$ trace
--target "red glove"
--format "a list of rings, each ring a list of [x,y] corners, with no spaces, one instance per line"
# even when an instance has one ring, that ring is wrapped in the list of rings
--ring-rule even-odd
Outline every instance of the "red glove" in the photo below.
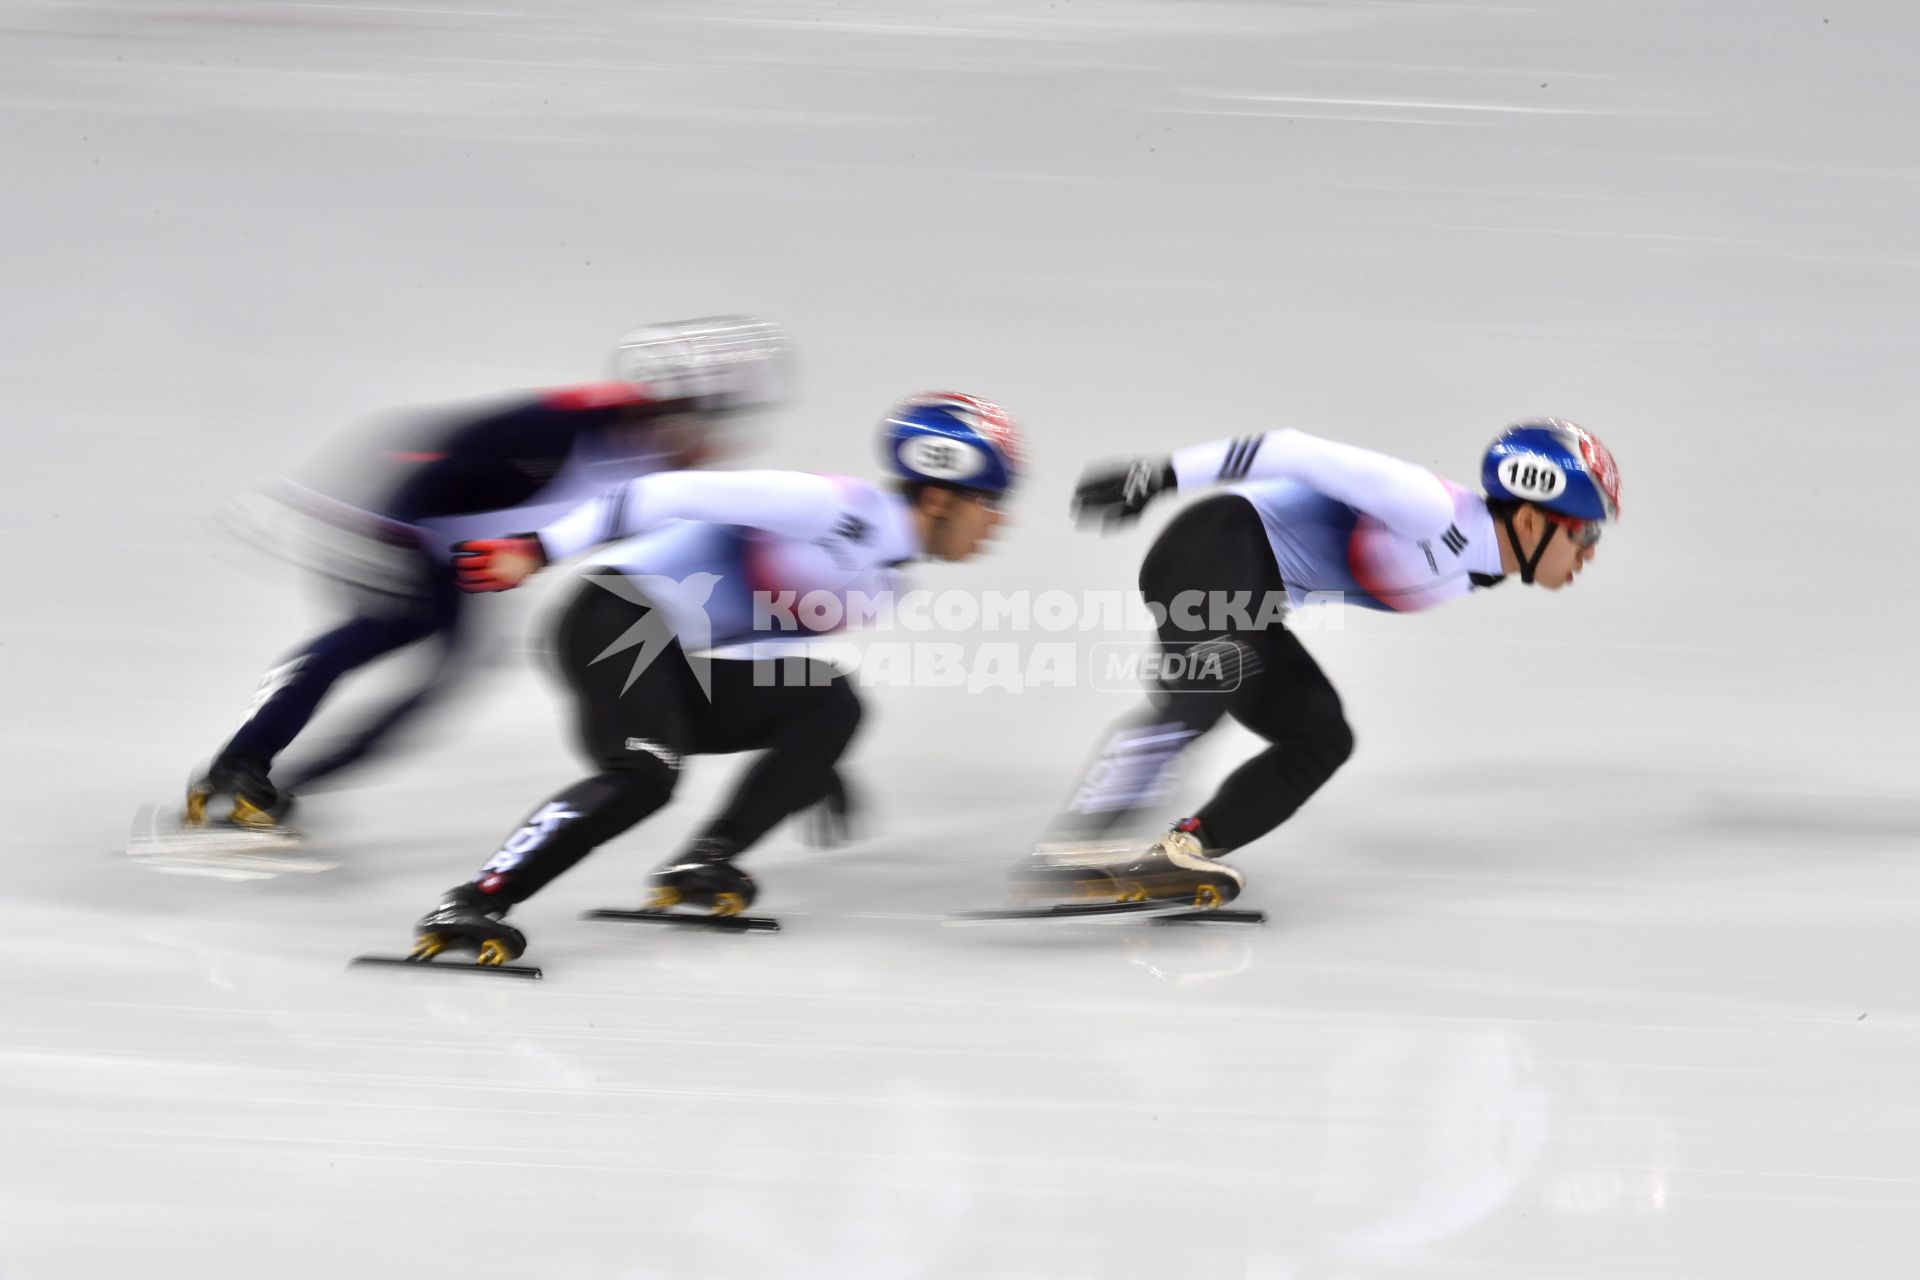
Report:
[[[518,534],[502,538],[462,541],[453,546],[453,561],[460,589],[470,592],[494,592],[512,589],[548,563],[542,544],[535,534]]]

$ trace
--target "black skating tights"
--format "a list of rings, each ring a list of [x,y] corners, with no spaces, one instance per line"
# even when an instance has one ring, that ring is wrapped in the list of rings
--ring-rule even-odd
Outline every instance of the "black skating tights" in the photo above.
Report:
[[[1277,609],[1262,610],[1263,600],[1284,601],[1284,587],[1256,509],[1239,495],[1220,494],[1188,506],[1162,532],[1142,563],[1139,585],[1149,606],[1165,611],[1157,647],[1167,670],[1147,706],[1112,726],[1048,839],[1075,840],[1100,837],[1164,798],[1171,768],[1184,748],[1229,715],[1270,744],[1237,768],[1196,813],[1204,845],[1216,852],[1242,847],[1273,830],[1294,813],[1349,757],[1355,744],[1336,692],[1296,636],[1279,623]]]
[[[834,785],[834,767],[860,725],[861,705],[848,681],[823,662],[689,659],[632,580],[614,570],[588,575],[558,625],[557,661],[576,703],[579,742],[599,770],[539,804],[474,879],[480,887],[512,904],[525,900],[605,842],[622,833],[669,802],[688,756],[762,752],[702,834],[744,851],[787,817],[823,799]]]

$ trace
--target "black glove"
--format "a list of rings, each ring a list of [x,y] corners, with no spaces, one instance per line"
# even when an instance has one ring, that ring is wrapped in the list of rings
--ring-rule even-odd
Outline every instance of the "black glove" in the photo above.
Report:
[[[828,793],[808,811],[803,839],[811,846],[824,849],[845,844],[854,838],[857,806],[839,773],[834,771]]]
[[[1135,520],[1156,495],[1176,488],[1176,479],[1170,458],[1139,457],[1122,463],[1098,464],[1084,472],[1073,499],[1072,516],[1082,525],[1097,521],[1103,529]]]

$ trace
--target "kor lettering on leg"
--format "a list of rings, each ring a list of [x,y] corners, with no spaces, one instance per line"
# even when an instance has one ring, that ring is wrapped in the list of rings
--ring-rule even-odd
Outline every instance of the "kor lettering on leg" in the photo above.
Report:
[[[529,853],[540,847],[556,831],[565,824],[579,817],[579,813],[563,802],[555,801],[545,805],[508,839],[499,851],[483,866],[483,871],[496,873],[510,871],[519,865]]]

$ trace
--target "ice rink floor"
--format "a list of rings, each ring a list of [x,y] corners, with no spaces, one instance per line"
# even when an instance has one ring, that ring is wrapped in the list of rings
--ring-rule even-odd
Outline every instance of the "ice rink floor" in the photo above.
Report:
[[[0,611],[0,750],[10,831],[0,850],[0,1277],[1154,1277],[1169,1280],[1895,1280],[1920,1269],[1920,884],[1911,520],[1920,214],[1909,4],[1033,2],[347,3],[15,0],[0,8],[0,323],[8,603]],[[1105,541],[1068,528],[1065,499],[1084,461],[1291,424],[1400,455],[1469,483],[1482,444],[1507,420],[1550,412],[1592,425],[1621,459],[1625,518],[1572,593],[1503,588],[1416,618],[1352,614],[1305,638],[1343,693],[1359,754],[1292,824],[1238,857],[1265,928],[948,928],[947,912],[987,905],[1124,695],[1094,689],[877,688],[851,765],[870,800],[871,835],[826,853],[778,832],[751,862],[779,935],[716,937],[579,921],[584,908],[624,904],[728,781],[729,762],[699,761],[673,807],[517,912],[544,981],[353,971],[350,956],[404,946],[411,921],[577,767],[535,661],[540,599],[491,601],[493,644],[460,702],[398,759],[303,815],[338,871],[243,884],[152,874],[121,855],[133,810],[171,796],[234,726],[259,672],[324,618],[295,576],[216,522],[218,510],[400,409],[596,377],[613,337],[636,322],[727,310],[779,317],[804,357],[798,397],[763,426],[756,463],[871,474],[869,424],[901,393],[945,384],[1002,400],[1028,425],[1034,476],[990,558],[916,571],[922,585],[968,591],[1124,588],[1159,522]],[[1229,730],[1191,768],[1194,797],[1249,745]]]

